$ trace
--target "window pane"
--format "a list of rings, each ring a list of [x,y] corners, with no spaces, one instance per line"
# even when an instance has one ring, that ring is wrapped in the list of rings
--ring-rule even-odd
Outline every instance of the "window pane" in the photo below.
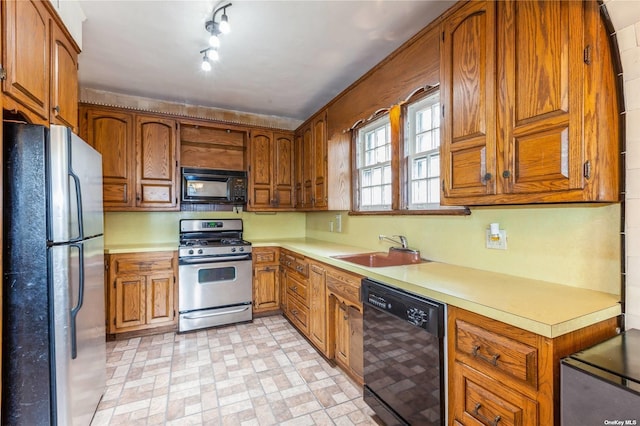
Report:
[[[374,186],[376,187],[372,187],[372,200],[371,204],[374,205],[381,205],[382,203],[382,194],[381,187],[379,186]]]
[[[375,133],[373,132],[371,132],[366,134],[366,138],[365,149],[367,150],[371,150],[375,145]]]
[[[425,203],[427,202],[427,186],[425,180],[417,180],[412,183],[412,198],[411,202],[414,204]]]
[[[361,202],[362,206],[370,206],[371,204],[371,188],[369,187],[367,188],[363,188],[362,191],[362,200]]]
[[[372,185],[380,185],[382,182],[382,171],[380,167],[378,167],[373,169]]]
[[[422,158],[415,159],[413,163],[413,169],[412,178],[415,179],[426,178],[427,176],[427,167],[426,158],[422,157]]]
[[[376,134],[377,144],[375,144],[379,147],[382,146],[387,143],[386,130],[386,126],[385,126],[376,130]]]
[[[440,173],[439,168],[440,163],[439,159],[439,155],[432,155],[429,159],[429,177],[438,177]]]
[[[440,145],[440,132],[439,128],[435,128],[432,132],[432,144],[433,148],[438,148]]]
[[[429,202],[434,203],[439,203],[440,201],[440,192],[439,179],[430,179],[429,182]]]
[[[372,178],[370,169],[367,169],[363,171],[362,176],[362,186],[371,186],[371,180]]]
[[[391,185],[386,185],[382,188],[384,188],[383,201],[384,204],[389,205],[391,204]]]
[[[390,166],[386,166],[384,167],[383,176],[383,182],[381,183],[391,183],[392,180],[391,175],[391,168]]]
[[[432,106],[433,113],[432,118],[433,119],[432,128],[439,128],[440,126],[440,105],[441,104],[437,103]]]

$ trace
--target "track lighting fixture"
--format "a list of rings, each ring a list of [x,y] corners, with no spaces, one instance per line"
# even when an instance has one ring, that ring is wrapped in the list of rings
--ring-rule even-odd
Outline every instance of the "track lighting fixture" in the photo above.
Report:
[[[205,24],[205,28],[209,35],[209,48],[205,49],[199,52],[204,54],[201,68],[205,71],[211,71],[211,65],[210,61],[215,61],[219,58],[217,49],[220,47],[220,34],[226,34],[230,32],[229,19],[225,10],[233,4],[229,3],[214,10],[211,20],[207,21]],[[216,15],[222,10],[222,15],[219,22],[216,22]]]

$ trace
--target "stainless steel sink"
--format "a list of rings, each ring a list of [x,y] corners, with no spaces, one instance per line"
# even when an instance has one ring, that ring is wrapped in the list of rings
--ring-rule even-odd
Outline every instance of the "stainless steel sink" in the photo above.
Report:
[[[372,252],[343,255],[330,256],[333,258],[368,267],[381,267],[398,266],[423,263],[428,261],[420,257],[420,252],[412,250],[404,250],[390,249],[389,252]]]

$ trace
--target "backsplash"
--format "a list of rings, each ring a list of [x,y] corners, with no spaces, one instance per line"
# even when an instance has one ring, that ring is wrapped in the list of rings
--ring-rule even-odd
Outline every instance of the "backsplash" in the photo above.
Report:
[[[179,219],[206,218],[243,218],[244,238],[248,240],[254,239],[285,238],[299,238],[305,236],[305,213],[282,213],[272,214],[221,212],[106,212],[105,217],[105,246],[138,243],[174,243],[178,245]]]
[[[575,206],[571,205],[534,207],[473,208],[470,216],[350,216],[342,211],[342,233],[330,232],[329,222],[334,221],[337,212],[323,213],[312,213],[307,215],[306,236],[319,239],[362,247],[370,251],[385,251],[393,244],[379,241],[378,234],[390,235],[399,234],[407,237],[409,246],[420,250],[423,257],[437,261],[602,291],[620,295],[620,204],[599,206]],[[485,231],[491,222],[500,222],[500,228],[507,231],[508,246],[507,251],[485,249]]]

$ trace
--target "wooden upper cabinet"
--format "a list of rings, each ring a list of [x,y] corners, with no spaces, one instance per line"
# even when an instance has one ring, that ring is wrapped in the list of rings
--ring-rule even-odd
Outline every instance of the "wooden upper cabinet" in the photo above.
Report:
[[[312,209],[314,202],[314,192],[313,183],[314,162],[313,139],[313,131],[310,125],[302,129],[302,163],[303,193],[303,201],[301,207],[304,209]]]
[[[607,33],[599,16],[597,2],[572,2],[557,0],[507,0],[495,2],[469,2],[443,20],[442,65],[442,96],[444,109],[442,149],[443,205],[483,205],[594,201],[617,202],[619,198],[620,141],[616,77]]]
[[[583,188],[583,141],[582,134],[583,70],[585,66],[583,59],[583,6],[581,2],[555,1],[511,1],[498,3],[500,33],[502,38],[498,55],[499,105],[498,111],[501,126],[504,130],[504,160],[503,181],[505,193],[529,193],[578,189]]]
[[[99,108],[81,108],[81,136],[92,146],[102,154],[103,180],[103,200],[105,210],[120,210],[134,206],[135,175],[134,173],[135,165],[133,135],[133,115]]]
[[[274,142],[274,162],[275,166],[274,175],[274,188],[276,201],[279,208],[294,209],[295,188],[294,177],[294,145],[293,134],[274,133],[273,144]]]
[[[495,90],[495,3],[487,1],[480,1],[469,3],[450,16],[443,25],[441,56],[441,96],[444,114],[442,138],[442,173],[444,193],[446,197],[492,194],[496,191],[496,167]]]
[[[19,106],[24,106],[34,115],[28,115],[34,122],[43,123],[48,122],[49,116],[50,43],[50,15],[42,1],[36,0],[8,0],[2,2],[3,10],[3,63],[6,73],[6,77],[2,83],[3,91],[7,96],[4,108],[20,110]]]
[[[249,191],[250,195],[249,208],[254,211],[263,210],[290,210],[294,208],[295,179],[294,170],[294,145],[293,134],[276,132],[256,130],[251,133],[249,152],[250,161],[249,180]]]
[[[326,110],[315,118],[312,125],[313,131],[313,153],[314,165],[313,169],[314,193],[314,208],[322,209],[327,207],[328,200],[327,189],[327,123],[326,119],[327,115]]]
[[[78,54],[65,34],[58,26],[52,24],[51,29],[52,40],[51,43],[51,116],[51,122],[77,129],[78,125]]]
[[[178,186],[177,171],[178,164],[177,157],[177,124],[175,120],[154,117],[136,116],[136,123],[136,206],[148,209],[160,209],[164,210],[179,209],[177,190]]]
[[[310,120],[302,127],[298,129],[296,139],[298,145],[296,163],[301,170],[297,172],[300,185],[300,194],[296,202],[296,208],[303,210],[325,210],[329,208],[329,184],[328,167],[327,110],[325,109]]]
[[[273,163],[272,154],[272,146],[273,136],[272,132],[266,131],[253,131],[251,135],[249,151],[250,153],[250,167],[249,171],[250,181],[249,186],[250,196],[249,202],[251,209],[269,209],[274,206],[275,200],[271,184]]]

